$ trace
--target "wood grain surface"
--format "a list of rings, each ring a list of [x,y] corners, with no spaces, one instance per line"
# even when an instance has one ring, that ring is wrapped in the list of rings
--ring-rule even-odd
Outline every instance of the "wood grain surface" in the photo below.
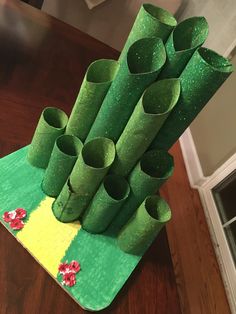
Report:
[[[175,169],[173,177],[170,179],[162,190],[162,195],[167,199],[172,210],[172,220],[167,226],[167,231],[170,249],[175,270],[176,280],[178,287],[182,311],[183,313],[196,314],[200,313],[209,314],[228,314],[230,311],[225,292],[221,276],[207,225],[206,220],[198,192],[190,187],[179,143],[178,143],[169,151],[175,156]]]
[[[90,62],[99,58],[118,58],[118,52],[79,31],[27,5],[17,2],[0,0],[0,11],[2,15],[0,27],[0,145],[0,158],[30,143],[40,112],[46,106],[56,106],[64,110],[69,114],[76,97],[86,69]],[[175,314],[182,313],[207,314],[216,313],[225,314],[229,313],[229,309],[215,256],[210,239],[204,215],[197,192],[190,188],[179,145],[178,143],[172,150],[176,163],[175,175],[167,184],[162,192],[171,205],[173,212],[173,218],[167,229],[168,239],[164,229],[146,254],[133,274],[110,307],[102,313],[159,314]],[[85,313],[82,309],[71,299],[26,251],[4,228],[0,225],[0,314],[49,314]]]

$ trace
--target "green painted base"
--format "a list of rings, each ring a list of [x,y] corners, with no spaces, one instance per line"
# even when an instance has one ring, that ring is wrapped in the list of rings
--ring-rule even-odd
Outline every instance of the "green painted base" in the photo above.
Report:
[[[40,187],[45,170],[33,167],[26,161],[27,146],[1,159],[0,164],[1,173],[0,180],[0,210],[1,222],[48,272],[75,301],[83,308],[95,311],[101,310],[106,307],[111,303],[130,275],[140,260],[142,256],[136,256],[125,253],[118,248],[114,234],[113,229],[107,230],[106,234],[98,235],[89,234],[81,228],[79,222],[68,224],[64,224],[60,222],[52,215],[51,206],[53,199],[45,196]],[[72,287],[66,287],[61,284],[61,276],[57,274],[57,269],[59,262],[77,260],[81,266],[81,271],[76,275],[77,283]],[[7,223],[3,222],[2,216],[5,211],[13,210],[18,207],[27,209],[27,215],[24,228],[19,231],[13,231]]]

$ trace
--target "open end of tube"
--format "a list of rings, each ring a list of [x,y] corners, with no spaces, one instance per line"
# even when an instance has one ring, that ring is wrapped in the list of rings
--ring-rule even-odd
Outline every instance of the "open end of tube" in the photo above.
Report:
[[[152,37],[154,38],[143,38],[135,42],[129,49],[127,55],[127,61],[130,73],[133,74],[142,74],[154,72],[159,70],[164,64],[166,59],[166,55],[164,45],[161,39]]]
[[[96,168],[105,168],[111,165],[114,160],[115,156],[115,146],[113,142],[110,139],[106,138],[96,138],[85,144],[82,150],[82,155],[85,163],[89,166]]]
[[[143,7],[147,13],[151,15],[154,18],[158,20],[163,24],[165,24],[173,27],[176,26],[177,22],[173,15],[169,12],[163,9],[158,7],[151,4],[145,3],[147,4],[143,4]]]
[[[160,197],[156,195],[154,196],[150,196],[146,198],[145,203],[145,207],[148,214],[154,219],[164,223],[171,219],[171,212],[169,207],[165,200]]]
[[[128,196],[130,189],[128,183],[123,177],[115,175],[108,175],[104,180],[104,186],[109,196],[118,201],[122,200]]]
[[[56,128],[60,129],[65,127],[68,121],[68,118],[66,114],[61,110],[56,108],[50,107],[44,109],[43,114],[44,119],[47,123],[49,125],[55,128]]]
[[[142,171],[146,173],[148,175],[152,177],[163,179],[169,178],[172,174],[173,173],[174,165],[173,158],[168,152],[159,150],[154,150],[147,152],[142,158],[140,163]]]
[[[102,83],[111,82],[114,78],[117,72],[119,66],[117,61],[113,60],[108,60],[102,59],[94,62],[90,65],[88,69],[86,78],[88,82],[95,83]]]
[[[78,156],[81,150],[83,145],[81,141],[76,137],[72,135],[63,135],[59,137],[56,142],[59,149],[61,151],[65,154],[67,155],[74,156]]]

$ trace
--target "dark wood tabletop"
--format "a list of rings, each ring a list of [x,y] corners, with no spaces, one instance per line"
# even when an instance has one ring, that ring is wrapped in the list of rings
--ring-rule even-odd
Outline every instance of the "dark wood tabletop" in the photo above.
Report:
[[[92,61],[101,58],[118,58],[118,52],[72,27],[20,2],[0,1],[0,109],[0,158],[30,143],[39,115],[45,106],[55,106],[65,110],[69,115],[79,90],[83,77],[88,66]],[[52,314],[69,313],[82,313],[86,312],[74,302],[30,255],[1,225],[0,228],[0,314],[21,314],[48,313]],[[112,304],[104,313],[146,313],[171,314],[180,313],[180,308],[172,262],[165,229],[146,254],[133,274]]]

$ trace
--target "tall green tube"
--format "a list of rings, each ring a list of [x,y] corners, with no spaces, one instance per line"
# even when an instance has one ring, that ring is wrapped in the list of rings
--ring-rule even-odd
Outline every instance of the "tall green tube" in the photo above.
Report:
[[[119,230],[129,219],[135,211],[144,200],[147,196],[153,194],[160,189],[160,188],[173,173],[174,167],[174,163],[173,158],[170,154],[165,151],[151,150],[143,155],[141,159],[134,168],[129,176],[128,181],[131,189],[130,194],[127,200],[122,207],[117,217],[115,217],[113,225],[115,230]]]
[[[61,110],[56,108],[50,107],[46,107],[43,111],[41,115],[37,126],[31,143],[29,148],[27,157],[30,164],[36,167],[42,168],[46,168],[48,164],[53,148],[56,139],[65,132],[66,125],[68,121],[68,116]]]
[[[111,168],[110,172],[125,176],[129,173],[146,150],[156,135],[178,100],[180,93],[180,83],[178,79],[167,79],[165,80],[157,81],[148,87],[136,106],[127,124],[116,145],[116,158]]]
[[[71,173],[70,178],[70,183],[71,191],[76,194],[77,202],[77,206],[78,218],[82,212],[86,209],[90,201],[96,192],[102,180],[108,171],[115,158],[115,146],[113,142],[109,139],[105,138],[97,138],[83,145],[81,153],[78,158]]]
[[[117,175],[107,175],[104,180],[91,202],[82,219],[82,227],[87,231],[93,233],[100,233],[106,230],[106,229],[110,224],[120,208],[129,195],[130,189],[128,182],[122,177]]]
[[[127,56],[121,64],[116,76],[105,98],[86,140],[87,141],[99,136],[104,136],[109,138],[116,142],[121,134],[132,113],[134,108],[146,87],[150,85],[156,79],[159,72],[165,61],[165,49],[162,40],[158,38],[144,38],[135,42],[130,48]]]
[[[165,65],[162,70],[158,78],[158,79],[179,77],[191,57],[197,48],[201,46],[205,41],[208,35],[209,29],[208,23],[204,17],[192,17],[185,20],[178,24],[171,34],[166,43],[166,47],[167,59]]]
[[[117,242],[120,249],[130,254],[138,255],[143,254],[153,241],[156,237],[165,224],[171,219],[171,211],[166,201],[157,195],[148,196],[125,226],[122,229],[118,236]]]
[[[120,56],[119,61],[123,61],[126,56],[128,50],[131,45],[136,41],[142,38],[147,37],[159,37],[165,42],[169,35],[173,29],[177,24],[177,22],[173,15],[167,11],[161,8],[155,6],[147,3],[142,5],[134,23],[130,33],[123,49]]]
[[[94,121],[106,94],[115,76],[118,69],[118,62],[114,60],[109,60],[101,59],[91,63],[86,73],[77,98],[74,106],[71,113],[66,129],[66,134],[74,135],[78,137],[84,142]]]
[[[154,148],[168,150],[178,139],[219,88],[233,71],[233,67],[230,61],[219,55],[215,52],[206,48],[199,48],[193,55],[182,73],[180,77],[181,85],[181,95],[177,104],[151,144],[151,148]]]
[[[58,196],[63,187],[67,181],[80,152],[83,146],[83,145],[79,138],[72,135],[61,135],[56,141],[50,158],[48,166],[45,172],[44,178],[42,184],[42,188],[44,192],[48,195],[52,197]]]

